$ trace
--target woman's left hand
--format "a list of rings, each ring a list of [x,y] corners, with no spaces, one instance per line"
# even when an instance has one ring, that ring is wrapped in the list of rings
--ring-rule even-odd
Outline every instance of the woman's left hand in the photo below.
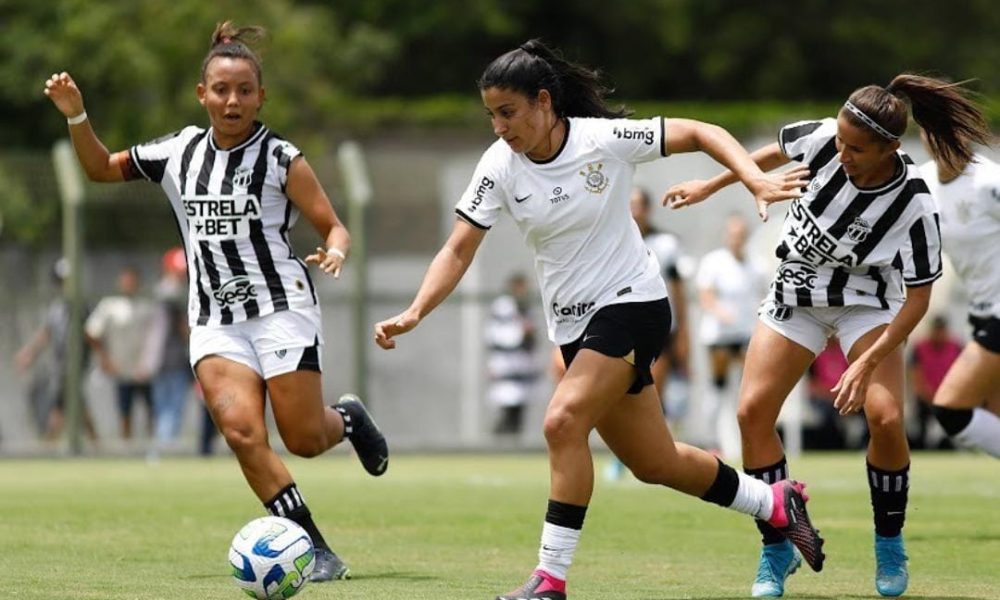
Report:
[[[783,201],[796,199],[802,196],[802,190],[809,182],[809,167],[803,165],[781,173],[769,173],[755,179],[751,190],[754,195],[760,218],[766,222],[768,217],[767,208],[770,204]]]
[[[345,259],[344,255],[333,251],[336,248],[325,249],[317,246],[316,253],[306,257],[305,262],[318,264],[320,269],[329,274],[332,273],[335,279],[339,279],[340,273]]]
[[[864,406],[871,377],[876,365],[863,358],[860,358],[849,366],[836,385],[830,391],[836,394],[833,405],[842,416],[860,411]]]

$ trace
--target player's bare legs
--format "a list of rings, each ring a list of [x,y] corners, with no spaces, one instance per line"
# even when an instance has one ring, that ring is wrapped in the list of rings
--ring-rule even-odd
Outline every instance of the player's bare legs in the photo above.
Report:
[[[965,347],[946,375],[934,398],[935,415],[951,438],[960,445],[980,449],[995,457],[1000,457],[1000,377],[1000,353],[992,352],[975,342],[969,342]]]
[[[788,478],[788,470],[781,441],[776,430],[776,422],[784,401],[815,358],[812,352],[778,333],[762,323],[758,323],[746,353],[737,414],[742,440],[743,465],[748,474],[768,482]],[[801,562],[795,548],[781,533],[764,521],[757,520],[757,526],[762,535],[763,546],[759,560],[758,569],[751,591],[754,597],[782,596],[786,578],[797,570]]]

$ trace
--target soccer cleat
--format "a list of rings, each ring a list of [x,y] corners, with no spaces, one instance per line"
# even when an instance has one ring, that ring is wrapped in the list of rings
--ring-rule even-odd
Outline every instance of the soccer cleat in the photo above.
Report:
[[[350,570],[336,554],[330,550],[317,548],[315,551],[315,565],[313,570],[309,577],[309,581],[314,582],[322,582],[334,580],[343,580],[350,579]]]
[[[800,567],[802,560],[798,551],[792,543],[786,539],[780,543],[765,545],[762,549],[756,578],[751,589],[751,597],[782,597],[784,590],[785,580]]]
[[[384,436],[358,396],[349,393],[341,396],[337,404],[332,407],[342,415],[344,421],[345,435],[351,442],[363,466],[368,473],[374,476],[380,476],[387,470],[389,458],[388,446]]]
[[[901,534],[893,537],[883,537],[875,534],[876,576],[875,581],[877,591],[883,596],[899,596],[904,593],[908,585],[908,578],[907,559]]]
[[[819,535],[819,531],[812,527],[805,505],[809,497],[804,493],[805,485],[793,480],[782,480],[771,485],[773,492],[773,506],[772,515],[768,523],[780,531],[800,551],[802,556],[810,567],[817,572],[821,571],[825,557],[822,548],[824,541]]]
[[[497,596],[495,600],[566,600],[567,596],[565,592],[565,581],[557,579],[544,571],[536,569],[525,583],[515,590]]]

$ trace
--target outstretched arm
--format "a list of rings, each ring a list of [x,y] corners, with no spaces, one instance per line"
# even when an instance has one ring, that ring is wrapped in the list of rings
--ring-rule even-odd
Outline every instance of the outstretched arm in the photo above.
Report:
[[[107,182],[119,182],[130,178],[128,151],[110,153],[95,133],[85,112],[82,94],[76,84],[67,72],[62,72],[51,76],[46,82],[44,92],[63,115],[68,119],[70,136],[77,155],[86,174],[92,181]]]
[[[667,134],[665,141],[667,153],[702,151],[729,169],[710,181],[692,181],[677,185],[668,190],[662,202],[676,208],[700,202],[722,187],[741,180],[755,197],[761,218],[766,220],[766,208],[769,203],[797,198],[800,194],[800,188],[807,184],[808,170],[804,167],[778,175],[769,175],[765,173],[789,162],[775,143],[750,155],[726,130],[714,125],[685,119],[670,119],[666,128]]]
[[[375,342],[384,349],[395,349],[396,343],[393,337],[407,332],[415,328],[423,317],[427,315],[453,291],[471,263],[479,246],[486,234],[486,230],[480,229],[461,219],[457,219],[452,232],[444,245],[434,258],[410,307],[398,315],[375,324]]]
[[[306,263],[316,263],[325,273],[332,273],[335,278],[339,278],[342,266],[350,250],[350,236],[346,228],[336,214],[315,173],[304,157],[299,157],[294,159],[289,167],[286,194],[309,221],[324,240],[324,246],[316,248],[316,253],[306,257]]]

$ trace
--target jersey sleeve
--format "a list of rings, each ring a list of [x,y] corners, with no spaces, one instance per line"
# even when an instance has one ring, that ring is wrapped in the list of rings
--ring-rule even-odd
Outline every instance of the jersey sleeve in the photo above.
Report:
[[[941,241],[938,212],[926,212],[911,226],[908,232],[908,242],[900,250],[900,256],[902,260],[902,269],[904,282],[907,287],[917,287],[929,284],[942,275]]]
[[[981,199],[986,213],[995,220],[1000,221],[1000,166],[991,162],[985,165],[980,171],[981,175],[976,183],[977,193],[981,195]]]
[[[455,211],[458,216],[473,226],[485,230],[490,229],[496,222],[505,204],[505,197],[506,193],[503,189],[503,178],[507,170],[504,164],[495,144],[481,158],[474,172],[472,179],[456,205]]]
[[[836,121],[832,119],[801,121],[787,125],[780,130],[778,137],[779,146],[784,155],[794,161],[808,163],[818,154],[823,147],[832,141],[836,134]]]
[[[198,128],[189,127],[166,135],[144,143],[133,146],[129,149],[129,157],[134,167],[141,177],[158,184],[162,182],[167,163],[173,156],[179,153],[185,140],[190,137],[192,131]]]
[[[287,185],[288,173],[291,164],[294,159],[303,155],[300,149],[290,142],[286,140],[276,137],[272,145],[270,152],[275,161],[276,167],[276,173],[280,187],[284,191]]]
[[[596,145],[622,161],[629,163],[638,163],[647,162],[665,156],[664,151],[665,121],[662,116],[643,120],[627,119],[585,119],[586,126],[594,128],[593,134]]]

